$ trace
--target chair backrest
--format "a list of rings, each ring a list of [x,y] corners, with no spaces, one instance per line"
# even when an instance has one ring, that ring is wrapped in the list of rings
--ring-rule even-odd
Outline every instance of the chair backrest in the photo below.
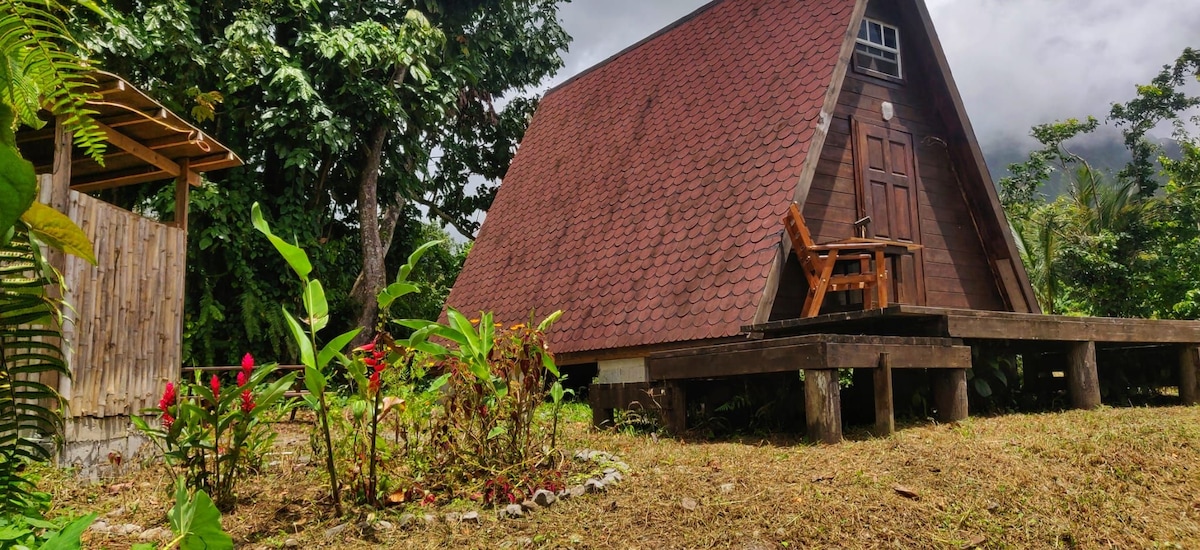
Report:
[[[793,249],[799,260],[810,285],[814,284],[820,271],[822,264],[820,256],[812,250],[815,245],[798,206],[796,203],[792,203],[783,218],[786,231],[792,243]]]

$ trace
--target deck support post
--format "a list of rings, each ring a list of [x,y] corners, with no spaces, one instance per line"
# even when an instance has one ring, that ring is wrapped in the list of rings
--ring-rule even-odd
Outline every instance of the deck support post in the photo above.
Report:
[[[1200,404],[1200,384],[1198,380],[1200,373],[1200,346],[1194,345],[1185,345],[1180,349],[1179,362],[1180,375],[1179,394],[1183,405],[1195,405]]]
[[[1101,396],[1098,377],[1095,344],[1091,341],[1073,343],[1068,353],[1066,374],[1070,399],[1072,407],[1078,409],[1092,409],[1101,405]]]
[[[937,421],[945,423],[957,422],[968,418],[968,400],[966,376],[966,369],[937,369],[931,371],[932,391]]]
[[[888,353],[881,353],[877,368],[873,371],[874,381],[875,428],[876,435],[881,436],[891,435],[895,432],[892,376],[890,362],[890,357]]]
[[[682,383],[672,382],[666,385],[666,403],[664,403],[664,419],[665,427],[670,434],[675,435],[683,433],[686,429],[686,417],[687,413],[686,404],[686,392]]]
[[[840,443],[842,439],[840,392],[837,369],[805,369],[805,409],[807,433],[809,438],[815,441],[828,444]]]

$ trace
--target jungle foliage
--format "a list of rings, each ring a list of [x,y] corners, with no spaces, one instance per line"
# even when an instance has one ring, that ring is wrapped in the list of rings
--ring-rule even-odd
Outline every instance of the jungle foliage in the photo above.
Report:
[[[295,305],[296,287],[282,261],[239,218],[258,200],[278,230],[312,252],[340,327],[365,326],[361,340],[369,339],[377,320],[376,295],[414,247],[431,236],[419,219],[427,214],[471,239],[478,228],[476,214],[490,205],[499,177],[505,173],[537,102],[528,90],[562,66],[560,56],[569,39],[557,22],[558,0],[430,0],[386,1],[294,0],[278,2],[175,0],[118,0],[111,3],[113,18],[88,24],[86,41],[107,69],[128,78],[177,111],[189,113],[206,131],[242,155],[247,166],[211,176],[191,199],[185,355],[187,364],[220,364],[247,351],[285,361],[297,358],[277,304]],[[172,214],[171,198],[147,187],[112,192],[104,198],[149,213]],[[457,264],[447,262],[447,270],[418,283],[445,289],[456,275]],[[415,317],[435,316],[442,304],[430,298]],[[449,259],[461,253],[448,245],[439,254]]]

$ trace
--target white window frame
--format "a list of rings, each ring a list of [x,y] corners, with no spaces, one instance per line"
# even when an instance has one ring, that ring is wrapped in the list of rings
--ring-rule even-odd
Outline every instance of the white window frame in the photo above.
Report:
[[[899,27],[876,20],[864,17],[860,25],[859,36],[856,37],[855,57],[863,55],[889,63],[895,63],[897,68],[897,74],[893,75],[867,67],[857,67],[862,71],[892,79],[903,79],[903,67],[900,50],[901,36]],[[897,58],[893,60],[867,51],[859,50],[859,45],[894,54]],[[880,29],[880,42],[871,41],[869,29],[871,25],[878,25]],[[885,29],[891,29],[895,34],[895,47],[886,46]],[[863,39],[861,35],[863,27],[867,27],[867,37]]]

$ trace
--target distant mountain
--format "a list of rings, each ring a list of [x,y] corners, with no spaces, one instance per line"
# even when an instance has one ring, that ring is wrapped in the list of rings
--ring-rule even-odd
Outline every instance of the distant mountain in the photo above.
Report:
[[[1068,142],[1066,148],[1071,152],[1083,157],[1094,168],[1113,175],[1124,168],[1131,158],[1120,133],[1111,128],[1102,128],[1094,134]],[[1006,139],[984,145],[984,154],[991,175],[996,182],[1009,175],[1008,168],[1010,164],[1026,161],[1036,145],[1031,140],[1021,141]],[[1066,182],[1060,174],[1056,174],[1041,192],[1050,197],[1055,197],[1066,192]],[[1181,148],[1175,140],[1167,138],[1158,140],[1169,158],[1180,158]]]

